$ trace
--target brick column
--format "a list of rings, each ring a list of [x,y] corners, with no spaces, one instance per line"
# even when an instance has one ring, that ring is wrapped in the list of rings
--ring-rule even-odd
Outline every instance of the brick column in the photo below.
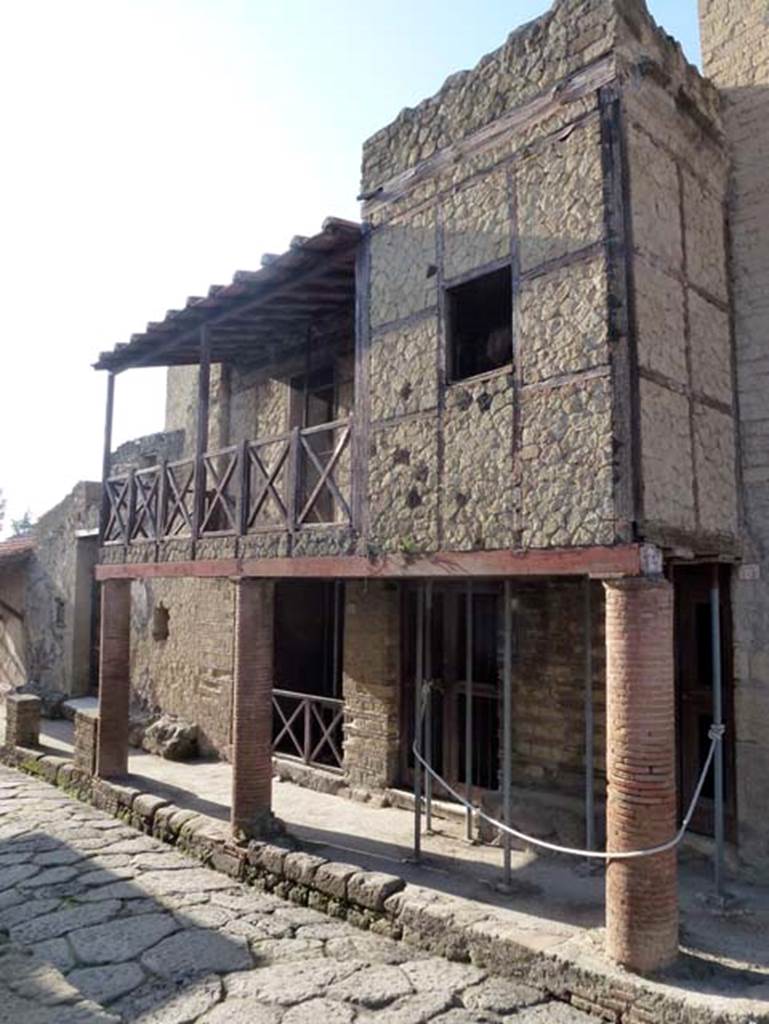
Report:
[[[663,579],[626,579],[606,583],[607,714],[607,850],[618,851],[645,848],[667,841],[676,833],[675,716],[673,632],[673,587]],[[647,973],[673,962],[678,950],[678,902],[676,850],[653,856],[608,862],[606,876],[606,909],[607,951],[610,957],[634,971]]]
[[[272,771],[272,720],[274,585],[271,581],[245,579],[236,581],[235,630],[235,657],[233,691],[233,778],[231,820],[233,831],[253,836],[262,834],[268,829],[271,819]]]
[[[106,580],[101,585],[101,626],[99,676],[99,717],[96,759],[96,775],[106,778],[127,773],[130,675],[129,654],[130,620],[130,580]]]

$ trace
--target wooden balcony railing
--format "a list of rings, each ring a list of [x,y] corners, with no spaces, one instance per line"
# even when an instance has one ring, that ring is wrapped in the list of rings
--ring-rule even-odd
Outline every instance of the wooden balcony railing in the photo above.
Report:
[[[103,544],[121,544],[168,539],[231,536],[272,530],[295,531],[328,524],[352,525],[352,419],[348,418],[305,429],[296,429],[276,437],[243,443],[203,454],[202,460],[186,459],[132,471],[106,479]]]
[[[273,689],[273,752],[300,759],[303,763],[341,771],[343,765],[343,735],[344,701],[339,699],[310,695],[291,691]]]

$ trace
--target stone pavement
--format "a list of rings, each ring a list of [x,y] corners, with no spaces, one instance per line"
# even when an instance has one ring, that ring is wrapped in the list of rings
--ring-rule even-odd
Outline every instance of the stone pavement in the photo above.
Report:
[[[475,966],[447,961],[254,890],[206,868],[99,811],[38,780],[0,766],[0,1023],[37,1024],[186,1024],[340,1024],[372,1022],[376,1024],[466,1024],[507,1021],[519,1024],[586,1024],[593,1019],[531,987],[491,976]]]

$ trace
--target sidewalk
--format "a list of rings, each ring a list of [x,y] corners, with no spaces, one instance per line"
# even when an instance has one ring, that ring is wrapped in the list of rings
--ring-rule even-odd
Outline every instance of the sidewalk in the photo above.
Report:
[[[351,862],[363,868],[396,874],[409,883],[434,892],[436,897],[457,896],[500,914],[543,950],[569,950],[569,956],[613,975],[618,970],[602,960],[600,931],[603,920],[603,872],[588,871],[584,863],[513,850],[513,884],[511,893],[500,893],[501,850],[488,846],[470,845],[463,837],[461,820],[436,819],[436,833],[423,837],[423,859],[419,865],[412,862],[413,813],[393,807],[381,808],[274,780],[274,811],[306,849],[330,860]],[[676,969],[653,986],[721,1006],[730,1015],[745,1000],[758,1001],[749,1008],[769,1020],[769,890],[741,882],[728,885],[731,898],[727,912],[716,911],[710,904],[710,864],[693,852],[682,852],[680,876],[683,954]],[[231,772],[229,764],[214,761],[170,762],[137,750],[129,757],[130,785],[168,799],[175,804],[224,821],[228,819]],[[41,742],[53,752],[71,754],[71,722],[44,721]]]

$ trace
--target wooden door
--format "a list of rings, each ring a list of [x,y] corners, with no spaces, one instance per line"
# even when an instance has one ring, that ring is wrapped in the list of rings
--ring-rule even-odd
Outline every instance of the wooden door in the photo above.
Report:
[[[679,798],[681,813],[688,807],[710,747],[708,732],[712,721],[712,645],[710,592],[714,569],[712,565],[676,566],[674,573],[675,593],[675,622]],[[731,612],[729,596],[729,566],[717,567],[720,586],[720,610],[724,722],[726,726],[724,753],[725,813],[727,835],[733,834],[735,821],[735,802]],[[714,828],[713,773],[712,768],[705,782],[700,802],[692,822],[693,831],[712,836]]]

